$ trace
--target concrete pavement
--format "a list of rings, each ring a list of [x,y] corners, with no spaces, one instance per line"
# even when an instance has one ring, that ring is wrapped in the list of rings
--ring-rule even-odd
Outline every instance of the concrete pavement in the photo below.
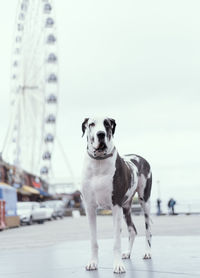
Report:
[[[0,250],[4,250],[13,249],[45,247],[68,241],[89,240],[89,234],[87,218],[83,217],[77,218],[67,217],[61,220],[48,221],[44,224],[39,225],[37,224],[29,226],[25,226],[15,229],[10,229],[0,233]],[[161,216],[157,217],[152,215],[152,231],[153,237],[158,236],[200,236],[200,215],[180,216]],[[111,239],[113,236],[113,225],[112,216],[97,216],[98,239]],[[144,236],[145,234],[144,216],[133,216],[133,220],[138,232],[137,237]],[[122,237],[128,237],[125,221],[123,221],[122,233]]]
[[[112,273],[112,239],[107,239],[99,240],[100,251],[99,268],[97,271],[86,272],[84,267],[89,257],[89,241],[72,241],[60,243],[55,245],[41,248],[28,248],[0,251],[0,277],[5,278],[68,278],[74,277],[79,278],[103,278],[118,277],[153,278],[183,278],[200,277],[200,253],[199,249],[200,243],[200,236],[172,236],[168,237],[164,236],[157,236],[153,238],[153,256],[152,260],[142,260],[144,249],[144,237],[138,237],[135,242],[132,259],[125,261],[127,273],[119,275]],[[123,246],[126,246],[127,239],[123,238]]]
[[[112,227],[112,219],[110,216],[98,217],[98,234],[100,251],[99,260],[99,270],[90,272],[85,271],[85,266],[89,258],[89,247],[90,249],[88,225],[86,217],[82,217],[77,219],[69,218],[45,223],[44,225],[25,226],[20,228],[7,230],[0,233],[0,278],[80,278],[108,278],[112,277],[159,278],[185,278],[200,277],[200,215],[195,216],[166,216],[160,217],[152,216],[153,221],[152,230],[153,234],[152,245],[152,260],[147,261],[142,259],[144,252],[144,220],[143,216],[134,216],[134,222],[137,228],[138,232],[134,245],[133,254],[131,260],[125,261],[126,273],[121,275],[113,274],[112,269],[113,260],[112,241],[113,232]],[[123,226],[122,241],[123,251],[126,251],[127,241],[127,233],[125,225]]]

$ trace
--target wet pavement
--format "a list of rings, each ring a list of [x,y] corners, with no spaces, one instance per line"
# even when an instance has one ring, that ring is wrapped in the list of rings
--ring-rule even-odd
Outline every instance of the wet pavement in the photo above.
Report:
[[[79,241],[66,241],[50,246],[37,247],[33,248],[9,249],[0,250],[0,277],[5,278],[68,278],[72,277],[81,278],[99,278],[122,277],[127,278],[131,277],[138,278],[163,278],[167,277],[171,278],[178,277],[185,278],[200,277],[200,236],[154,236],[152,242],[152,260],[142,260],[144,249],[144,237],[137,237],[134,244],[134,248],[131,260],[125,261],[126,273],[120,275],[112,273],[112,239],[105,239],[99,240],[99,270],[87,272],[84,267],[89,257],[89,240]],[[127,239],[123,237],[122,246],[127,247]]]

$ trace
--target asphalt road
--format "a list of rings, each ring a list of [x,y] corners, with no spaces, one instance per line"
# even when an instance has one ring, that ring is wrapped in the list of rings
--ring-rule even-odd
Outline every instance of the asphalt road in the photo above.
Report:
[[[24,226],[17,228],[10,229],[0,232],[0,240],[1,250],[28,248],[34,248],[51,246],[69,241],[85,240],[89,240],[89,235],[87,219],[84,215],[78,218],[67,217],[63,219],[46,222],[43,224],[35,224],[31,226]],[[152,216],[152,232],[153,236],[200,236],[200,215],[194,215],[186,216],[180,215],[182,216]],[[113,237],[112,216],[98,216],[97,224],[98,226],[98,239],[108,239]],[[138,236],[144,236],[144,220],[143,216],[133,216],[134,222],[138,232]],[[123,226],[122,237],[127,237],[127,231],[124,221]]]

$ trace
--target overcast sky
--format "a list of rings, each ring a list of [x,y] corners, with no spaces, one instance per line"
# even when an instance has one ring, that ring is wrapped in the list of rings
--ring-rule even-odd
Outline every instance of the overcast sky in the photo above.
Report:
[[[57,132],[75,176],[80,178],[83,157],[86,146],[86,138],[81,138],[81,124],[85,117],[92,115],[105,115],[116,119],[117,124],[115,142],[120,154],[131,153],[139,154],[147,158],[152,166],[154,181],[153,197],[156,198],[158,192],[157,181],[160,181],[161,198],[191,199],[198,198],[200,191],[199,173],[200,169],[200,131],[199,127],[200,117],[200,19],[199,15],[200,5],[199,0],[139,1],[128,0],[124,1],[114,0],[90,1],[57,0],[55,4],[58,33],[60,67],[59,72],[59,110]],[[1,146],[8,126],[11,52],[16,6],[17,0],[6,0],[0,12],[0,32],[1,36],[0,53],[0,72],[1,76],[0,89]],[[61,178],[69,175],[64,160],[57,149],[54,161],[56,166],[55,174]]]

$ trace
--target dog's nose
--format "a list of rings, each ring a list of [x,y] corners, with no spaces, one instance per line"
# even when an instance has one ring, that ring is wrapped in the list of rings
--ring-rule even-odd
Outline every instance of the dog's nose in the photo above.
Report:
[[[103,131],[99,131],[98,133],[97,131],[97,136],[99,140],[104,140],[105,138],[105,132]]]

